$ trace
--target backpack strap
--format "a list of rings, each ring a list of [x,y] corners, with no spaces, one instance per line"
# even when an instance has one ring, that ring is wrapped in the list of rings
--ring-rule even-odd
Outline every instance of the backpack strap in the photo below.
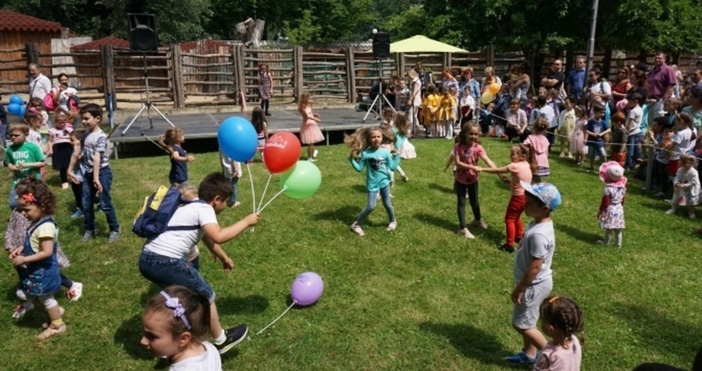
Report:
[[[200,228],[201,227],[198,223],[197,225],[175,226],[167,226],[164,231],[181,231],[196,230]],[[194,203],[201,203],[205,204],[207,203],[206,201],[197,199],[198,200],[187,201],[183,201],[181,204],[186,205]]]

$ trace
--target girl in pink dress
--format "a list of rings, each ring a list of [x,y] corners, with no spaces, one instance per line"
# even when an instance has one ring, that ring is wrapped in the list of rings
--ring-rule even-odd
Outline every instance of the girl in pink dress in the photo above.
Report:
[[[300,135],[301,143],[308,145],[308,160],[313,162],[317,160],[318,151],[314,148],[314,144],[324,140],[325,138],[318,125],[321,120],[320,116],[312,111],[312,100],[310,94],[307,92],[303,92],[300,97],[299,101],[298,110],[302,118],[302,124],[300,130]]]
[[[587,124],[587,118],[585,115],[585,110],[584,106],[576,106],[574,109],[576,117],[576,121],[574,130],[570,140],[570,151],[575,157],[576,164],[580,166],[583,162],[584,156],[587,152],[587,148],[585,146],[585,128]]]
[[[583,315],[577,303],[566,297],[552,296],[545,299],[540,306],[541,327],[543,332],[551,338],[547,345],[543,348],[533,367],[534,371],[551,370],[577,371],[581,369],[582,356],[582,349],[577,334],[583,332]]]

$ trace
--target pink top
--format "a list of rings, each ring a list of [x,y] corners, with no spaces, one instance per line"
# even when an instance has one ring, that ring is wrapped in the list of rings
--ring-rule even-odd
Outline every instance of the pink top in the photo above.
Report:
[[[511,187],[513,196],[517,196],[524,195],[525,192],[523,188],[520,183],[520,180],[525,182],[530,183],[532,179],[532,172],[529,163],[526,161],[516,162],[510,163],[507,167],[511,174]]]
[[[541,351],[540,357],[536,361],[532,370],[543,371],[547,370],[552,371],[579,371],[581,366],[582,358],[582,352],[580,344],[576,336],[572,336],[572,341],[567,349],[559,345],[554,345],[549,342]]]
[[[486,153],[482,146],[478,143],[474,143],[471,145],[464,145],[457,143],[454,148],[454,153],[458,155],[461,162],[465,164],[476,166],[478,159]],[[455,180],[462,184],[472,184],[477,182],[479,175],[475,171],[462,168],[458,166],[455,175]]]
[[[51,140],[53,144],[66,143],[70,143],[70,134],[73,130],[66,127],[63,129],[59,129],[53,128],[49,129],[49,133]]]
[[[527,145],[535,152],[537,167],[545,168],[549,168],[548,153],[549,144],[548,140],[544,135],[538,134],[530,134],[522,144]]]

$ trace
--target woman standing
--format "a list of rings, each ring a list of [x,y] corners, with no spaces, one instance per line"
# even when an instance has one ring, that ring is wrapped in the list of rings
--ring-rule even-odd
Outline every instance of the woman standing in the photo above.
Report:
[[[624,66],[619,68],[615,85],[612,89],[612,94],[614,106],[616,106],[616,103],[625,98],[628,92],[632,87],[632,85],[629,79],[630,77],[630,71],[628,67]]]

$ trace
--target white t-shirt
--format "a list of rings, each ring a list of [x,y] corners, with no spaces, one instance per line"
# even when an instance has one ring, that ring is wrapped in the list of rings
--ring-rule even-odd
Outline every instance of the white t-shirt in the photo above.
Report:
[[[190,255],[192,247],[199,242],[203,234],[202,227],[208,224],[216,224],[218,223],[215,211],[211,205],[200,202],[192,202],[181,207],[175,212],[168,223],[168,227],[177,226],[189,226],[200,225],[199,229],[180,231],[167,231],[161,234],[152,240],[147,240],[143,251],[159,255],[177,259],[187,259]]]
[[[553,128],[558,126],[555,113],[553,109],[550,105],[546,105],[544,106],[539,108],[540,116],[541,117],[546,119],[547,120],[549,124],[548,129]]]
[[[630,110],[627,120],[627,130],[629,136],[639,134],[641,131],[640,126],[643,116],[643,111],[640,106],[636,106]],[[629,122],[633,121],[633,123]]]
[[[214,346],[209,342],[206,341],[202,343],[206,347],[206,352],[201,355],[188,358],[176,363],[172,364],[169,369],[171,371],[221,371],[222,369],[220,354]]]
[[[602,81],[598,83],[591,86],[591,92],[598,94],[610,95],[611,97],[612,90],[611,92],[611,87],[609,83],[605,81]]]
[[[694,148],[695,143],[692,139],[692,129],[686,128],[681,130],[674,134],[672,140],[675,144],[674,152],[672,154],[670,160],[679,160],[681,154],[689,151]]]
[[[474,109],[475,107],[475,99],[470,95],[464,95],[464,96],[460,101],[460,106],[463,107],[470,107],[470,109]]]
[[[531,284],[534,285],[544,281],[552,279],[552,274],[551,265],[555,247],[555,235],[552,221],[548,221],[540,223],[532,222],[528,225],[514,259],[514,275],[515,285],[518,284],[529,267],[531,263],[531,258],[542,259],[542,265],[540,270],[534,279]]]

